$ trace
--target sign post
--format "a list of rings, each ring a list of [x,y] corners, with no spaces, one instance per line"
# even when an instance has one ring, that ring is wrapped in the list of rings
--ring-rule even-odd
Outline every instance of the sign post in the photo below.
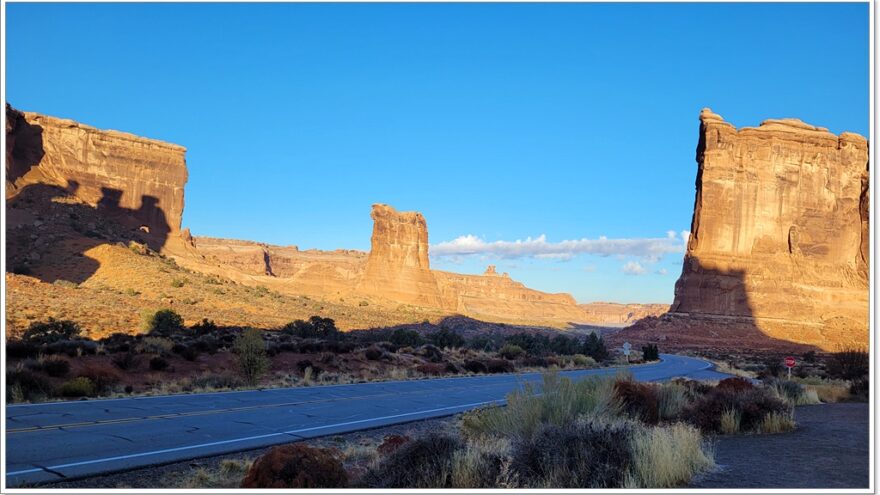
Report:
[[[790,356],[789,356],[784,359],[784,364],[788,369],[788,378],[790,381],[791,377],[791,372],[792,368],[796,365],[796,361],[794,357]]]
[[[629,358],[632,346],[629,342],[625,342],[622,346],[623,352],[627,359],[627,362],[629,362]]]

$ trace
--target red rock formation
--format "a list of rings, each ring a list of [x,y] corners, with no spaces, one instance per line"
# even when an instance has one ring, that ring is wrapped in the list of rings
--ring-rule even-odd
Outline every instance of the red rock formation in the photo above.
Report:
[[[737,129],[706,108],[701,115],[695,206],[687,252],[670,314],[755,322],[768,336],[830,348],[842,344],[867,343],[868,303],[868,146],[865,138],[848,132],[838,136],[795,119],[766,120],[757,128]]]
[[[139,224],[155,236],[177,236],[180,230],[184,201],[184,186],[187,180],[187,171],[185,163],[185,147],[111,130],[100,130],[72,121],[26,112],[18,112],[7,105],[7,163],[6,198],[11,199],[30,186],[57,186],[65,189],[68,194],[89,205],[102,208],[109,214],[121,213],[131,219],[132,226]]]
[[[428,255],[428,236],[427,227],[424,217],[418,212],[398,212],[388,205],[374,204],[371,215],[374,225],[371,240],[371,249],[366,265],[364,275],[358,286],[358,290],[365,293],[398,302],[420,306],[437,308],[442,307],[436,281],[430,269]]]

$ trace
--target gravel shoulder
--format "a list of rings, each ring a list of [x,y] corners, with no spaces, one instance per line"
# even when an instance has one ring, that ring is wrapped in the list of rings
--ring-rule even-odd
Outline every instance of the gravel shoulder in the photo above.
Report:
[[[690,487],[699,488],[869,488],[869,408],[867,403],[838,403],[797,407],[796,412],[797,430],[790,433],[771,435],[738,435],[718,438],[715,445],[717,469],[696,479]]]

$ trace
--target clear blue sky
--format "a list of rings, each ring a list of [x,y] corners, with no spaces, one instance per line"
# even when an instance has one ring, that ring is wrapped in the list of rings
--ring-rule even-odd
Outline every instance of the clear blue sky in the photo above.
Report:
[[[836,132],[847,130],[867,135],[869,127],[869,4],[256,4],[7,4],[7,100],[18,108],[73,119],[102,128],[117,129],[185,145],[189,171],[184,222],[194,233],[320,248],[369,248],[371,203],[382,202],[426,215],[432,244],[447,243],[446,255],[432,257],[433,267],[475,274],[491,263],[534,288],[572,293],[580,301],[670,302],[681,265],[680,232],[690,229],[696,167],[694,159],[700,109],[707,105],[737,126],[757,125],[765,118],[796,117]],[[457,246],[477,243],[479,255],[455,255]],[[510,244],[545,234],[545,243]],[[477,241],[449,243],[469,234]],[[586,242],[558,245],[560,241],[581,239]]]

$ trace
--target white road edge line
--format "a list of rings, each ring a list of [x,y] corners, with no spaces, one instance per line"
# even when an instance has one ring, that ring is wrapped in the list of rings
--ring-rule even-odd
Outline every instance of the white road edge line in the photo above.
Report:
[[[413,412],[346,422],[307,428],[239,438],[214,442],[179,447],[119,456],[104,458],[52,466],[47,466],[46,469],[57,470],[66,468],[114,461],[193,449],[240,442],[294,434],[317,430],[349,425],[404,417],[455,409],[475,407],[488,404],[499,404],[505,402],[502,400],[493,400]],[[8,472],[6,477],[43,471],[44,467],[31,469]]]

